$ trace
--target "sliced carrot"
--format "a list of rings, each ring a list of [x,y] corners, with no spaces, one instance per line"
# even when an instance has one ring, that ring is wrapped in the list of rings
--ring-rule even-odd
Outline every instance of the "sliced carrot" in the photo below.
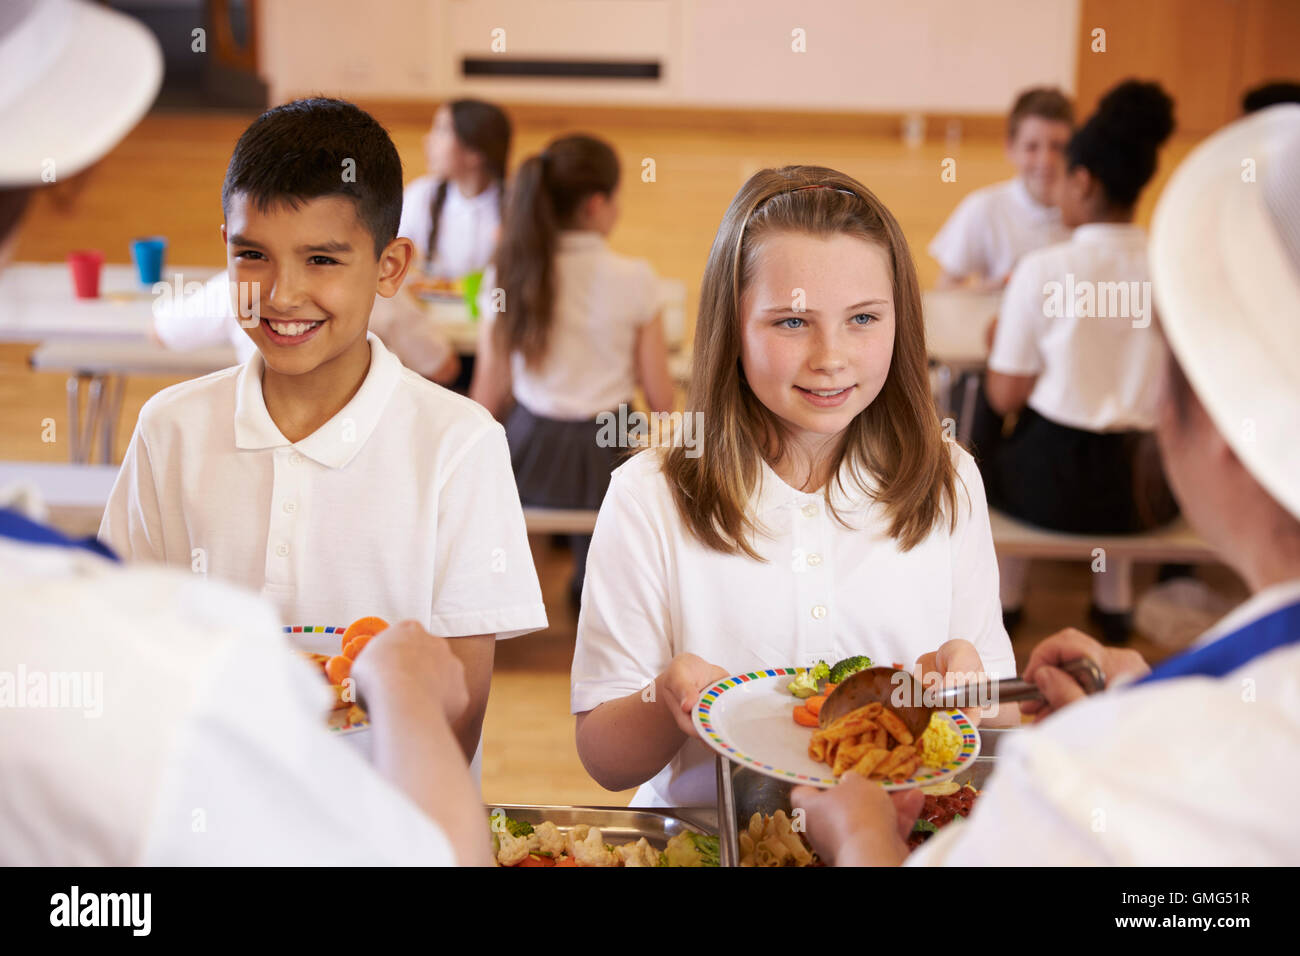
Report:
[[[554,864],[555,867],[577,867],[576,859],[567,855],[559,858]]]
[[[806,699],[803,705],[815,716],[819,715],[823,705],[827,699],[825,695],[816,695]]]
[[[829,696],[829,694],[837,688],[838,684],[832,683],[827,683],[824,688],[822,692],[821,696]]]
[[[515,866],[522,868],[525,867],[545,867],[559,865],[554,862],[543,857],[530,855]]]
[[[326,662],[325,669],[326,675],[331,684],[339,685],[350,676],[352,661],[348,658],[340,655],[332,657]]]
[[[793,709],[793,718],[796,723],[802,726],[811,727],[816,727],[819,725],[818,718],[805,705],[799,705]]]
[[[351,660],[355,661],[362,648],[375,636],[363,634],[354,638],[347,644],[343,650],[343,656]]]
[[[340,646],[341,650],[345,650],[348,644],[355,638],[364,634],[371,636],[378,634],[389,627],[388,622],[381,618],[372,616],[368,616],[357,619],[343,633]]]

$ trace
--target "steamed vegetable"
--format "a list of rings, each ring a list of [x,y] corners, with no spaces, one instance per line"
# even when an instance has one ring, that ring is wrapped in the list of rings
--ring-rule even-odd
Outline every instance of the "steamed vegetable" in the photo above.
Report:
[[[814,667],[806,669],[800,669],[796,675],[795,679],[788,684],[787,688],[792,695],[801,698],[806,698],[816,695],[819,691],[819,684],[828,678],[830,670],[825,661],[818,661]]]
[[[690,831],[684,831],[669,839],[665,850],[660,857],[660,865],[668,867],[720,867],[719,838]]]
[[[851,675],[872,666],[872,661],[868,656],[858,655],[841,660],[830,669],[828,678],[831,683],[838,684]]]

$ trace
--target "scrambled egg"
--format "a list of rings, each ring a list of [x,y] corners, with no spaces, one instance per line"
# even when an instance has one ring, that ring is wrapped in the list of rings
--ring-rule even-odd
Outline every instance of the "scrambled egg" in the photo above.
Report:
[[[923,764],[930,767],[940,767],[954,760],[961,750],[962,738],[949,721],[939,712],[935,712],[932,716],[930,724],[921,736],[919,740]]]

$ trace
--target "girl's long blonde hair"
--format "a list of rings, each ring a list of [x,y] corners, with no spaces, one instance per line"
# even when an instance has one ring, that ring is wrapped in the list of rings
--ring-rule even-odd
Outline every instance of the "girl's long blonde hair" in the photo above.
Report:
[[[678,510],[693,535],[706,546],[725,553],[743,553],[761,561],[752,541],[762,530],[750,508],[765,453],[774,448],[779,461],[788,446],[780,420],[758,400],[745,379],[741,363],[741,295],[753,279],[763,239],[779,232],[828,237],[845,234],[879,244],[889,258],[895,311],[895,334],[890,369],[879,394],[847,427],[833,463],[837,483],[846,464],[858,488],[884,506],[890,534],[905,552],[919,543],[948,512],[950,530],[956,523],[956,470],[942,434],[930,391],[919,285],[907,242],[894,217],[875,195],[851,177],[821,166],[789,166],[759,171],[748,180],[731,202],[713,242],[702,284],[687,408],[702,413],[701,454],[691,458],[679,443],[666,451],[663,467]],[[830,482],[824,492],[829,512],[844,523],[832,506]]]

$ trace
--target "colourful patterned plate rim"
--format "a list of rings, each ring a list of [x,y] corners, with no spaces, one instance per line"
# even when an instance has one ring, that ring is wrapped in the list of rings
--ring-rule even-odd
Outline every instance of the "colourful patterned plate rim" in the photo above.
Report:
[[[812,729],[795,724],[790,713],[799,702],[785,687],[800,668],[788,667],[756,671],[725,678],[704,689],[692,712],[693,722],[703,741],[720,755],[767,776],[797,784],[828,788],[840,783],[827,766],[812,759],[806,752]],[[886,790],[902,790],[936,784],[966,768],[980,753],[979,731],[959,709],[941,712],[962,738],[962,747],[956,758],[940,768],[924,767],[905,780],[881,782]]]
[[[347,630],[345,626],[284,625],[282,629],[290,638],[295,647],[308,652],[335,654],[339,653],[338,640],[334,635],[341,635]],[[347,711],[343,710],[331,711],[327,725],[329,730],[340,735],[346,735],[369,729],[369,719],[353,723],[345,723]]]

